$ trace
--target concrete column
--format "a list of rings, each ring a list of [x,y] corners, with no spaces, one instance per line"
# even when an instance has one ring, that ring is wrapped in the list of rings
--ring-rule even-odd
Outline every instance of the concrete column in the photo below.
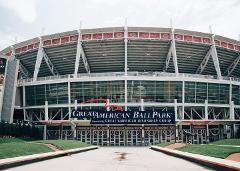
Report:
[[[70,86],[70,82],[68,82],[68,107],[69,117],[69,121],[71,118],[71,97]]]
[[[178,135],[179,128],[179,125],[176,125],[175,128],[175,143],[177,139],[178,141],[179,137],[179,133]]]
[[[177,99],[174,99],[174,106],[175,116],[175,120],[178,120],[178,116],[177,107]]]
[[[210,125],[206,124],[206,143],[209,143],[209,126]]]
[[[144,124],[142,124],[142,146],[146,145],[145,144],[145,140],[144,142],[145,137],[145,133]]]
[[[47,138],[47,125],[44,125],[43,136],[43,140],[46,140]]]
[[[111,100],[107,99],[107,106],[108,106],[106,110],[109,111],[110,111],[110,106],[109,108],[110,102],[110,101]]]
[[[45,101],[45,121],[48,121],[48,117],[49,119],[48,114],[48,101]]]
[[[74,103],[74,109],[77,110],[77,100],[75,100]]]
[[[110,146],[110,131],[109,124],[106,126],[108,127],[107,132],[107,146]]]
[[[234,114],[234,101],[231,101],[230,104],[230,118],[228,119],[233,120],[235,119]]]
[[[45,101],[45,116],[44,120],[47,122],[49,117],[48,116],[48,101]],[[47,125],[44,125],[43,138],[43,140],[46,140],[47,138]]]
[[[144,99],[141,99],[141,111],[144,111]]]
[[[182,117],[178,118],[181,120],[184,120],[185,104],[185,81],[181,82],[183,83],[182,86],[182,105],[183,103],[182,110]]]
[[[124,103],[125,109],[126,112],[127,110],[128,96],[127,91],[127,79],[125,77],[125,83],[124,81],[125,89],[125,101]]]
[[[205,120],[208,120],[208,100],[205,100],[205,107],[204,105],[205,109]]]

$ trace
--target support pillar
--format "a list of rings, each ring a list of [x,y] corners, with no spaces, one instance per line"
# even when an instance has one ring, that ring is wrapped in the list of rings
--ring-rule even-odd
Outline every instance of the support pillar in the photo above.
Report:
[[[44,125],[43,136],[43,140],[46,140],[47,138],[47,125]]]
[[[205,120],[208,120],[208,100],[205,100],[205,107],[204,105],[205,109]]]
[[[206,142],[208,145],[209,141],[209,124],[206,124]]]
[[[45,101],[45,116],[44,121],[47,122],[48,122],[48,101]],[[43,138],[43,140],[46,140],[47,138],[47,125],[44,125]]]
[[[144,124],[142,124],[142,146],[146,145],[145,144],[145,133]],[[144,111],[144,99],[141,99],[141,111]]]
[[[234,101],[231,101],[230,104],[230,115],[229,119],[232,120],[234,120],[235,119],[234,114]]]
[[[178,115],[177,108],[177,99],[174,99],[174,106],[175,116],[175,120],[179,120],[178,119],[177,113]]]
[[[144,124],[142,124],[142,146],[146,145],[145,144],[145,133]]]
[[[74,100],[74,109],[77,110],[77,100]]]
[[[71,118],[71,97],[70,86],[70,82],[68,82],[68,107],[69,117],[69,121]]]
[[[144,99],[141,99],[141,111],[144,111]]]
[[[48,114],[48,101],[45,101],[45,121],[48,121],[48,117],[49,119]]]
[[[128,97],[127,90],[127,79],[125,77],[125,84],[124,82],[125,86],[125,99],[124,106],[126,112],[128,107],[127,105],[128,99],[127,95]]]

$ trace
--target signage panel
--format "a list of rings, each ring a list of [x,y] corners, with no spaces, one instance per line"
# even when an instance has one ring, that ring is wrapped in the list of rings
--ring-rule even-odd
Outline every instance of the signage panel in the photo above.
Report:
[[[72,110],[71,114],[71,118],[76,118],[80,120],[90,120],[91,125],[92,124],[175,124],[175,112],[172,110],[167,110],[147,111],[114,111],[94,110],[83,110],[80,109],[76,110]]]

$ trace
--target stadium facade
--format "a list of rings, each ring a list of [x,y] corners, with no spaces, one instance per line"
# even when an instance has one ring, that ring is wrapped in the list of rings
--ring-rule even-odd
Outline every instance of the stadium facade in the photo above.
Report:
[[[235,40],[212,34],[177,29],[163,28],[121,27],[108,28],[86,29],[42,36],[16,44],[1,51],[4,56],[8,59],[3,86],[3,103],[1,111],[1,120],[11,122],[21,119],[43,128],[43,139],[76,139],[85,142],[98,145],[147,145],[170,141],[198,143],[206,143],[215,140],[240,136],[240,42]],[[119,122],[115,123],[106,121],[97,124],[85,118],[76,118],[72,116],[74,111],[100,112],[105,111],[115,113],[117,107],[120,112],[163,111],[172,111],[174,122],[169,124],[146,119],[144,114],[142,122]]]

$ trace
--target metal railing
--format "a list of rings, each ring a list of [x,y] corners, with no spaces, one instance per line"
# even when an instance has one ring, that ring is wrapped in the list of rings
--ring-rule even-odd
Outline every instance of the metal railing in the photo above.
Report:
[[[87,73],[79,74],[75,77],[74,78],[74,74],[62,75],[51,76],[43,77],[38,77],[35,82],[42,81],[59,80],[68,79],[83,78],[106,77],[120,77],[125,76],[124,72],[109,72],[107,73]],[[177,77],[175,73],[159,72],[129,72],[128,71],[127,76],[139,76],[158,77],[176,77],[185,78],[212,79],[218,79],[217,76],[208,75],[194,74],[179,73]],[[34,82],[33,78],[30,78],[26,79],[20,79],[18,80],[18,84],[22,84],[27,83]],[[235,81],[240,82],[240,78],[228,77],[222,77],[222,80]]]

